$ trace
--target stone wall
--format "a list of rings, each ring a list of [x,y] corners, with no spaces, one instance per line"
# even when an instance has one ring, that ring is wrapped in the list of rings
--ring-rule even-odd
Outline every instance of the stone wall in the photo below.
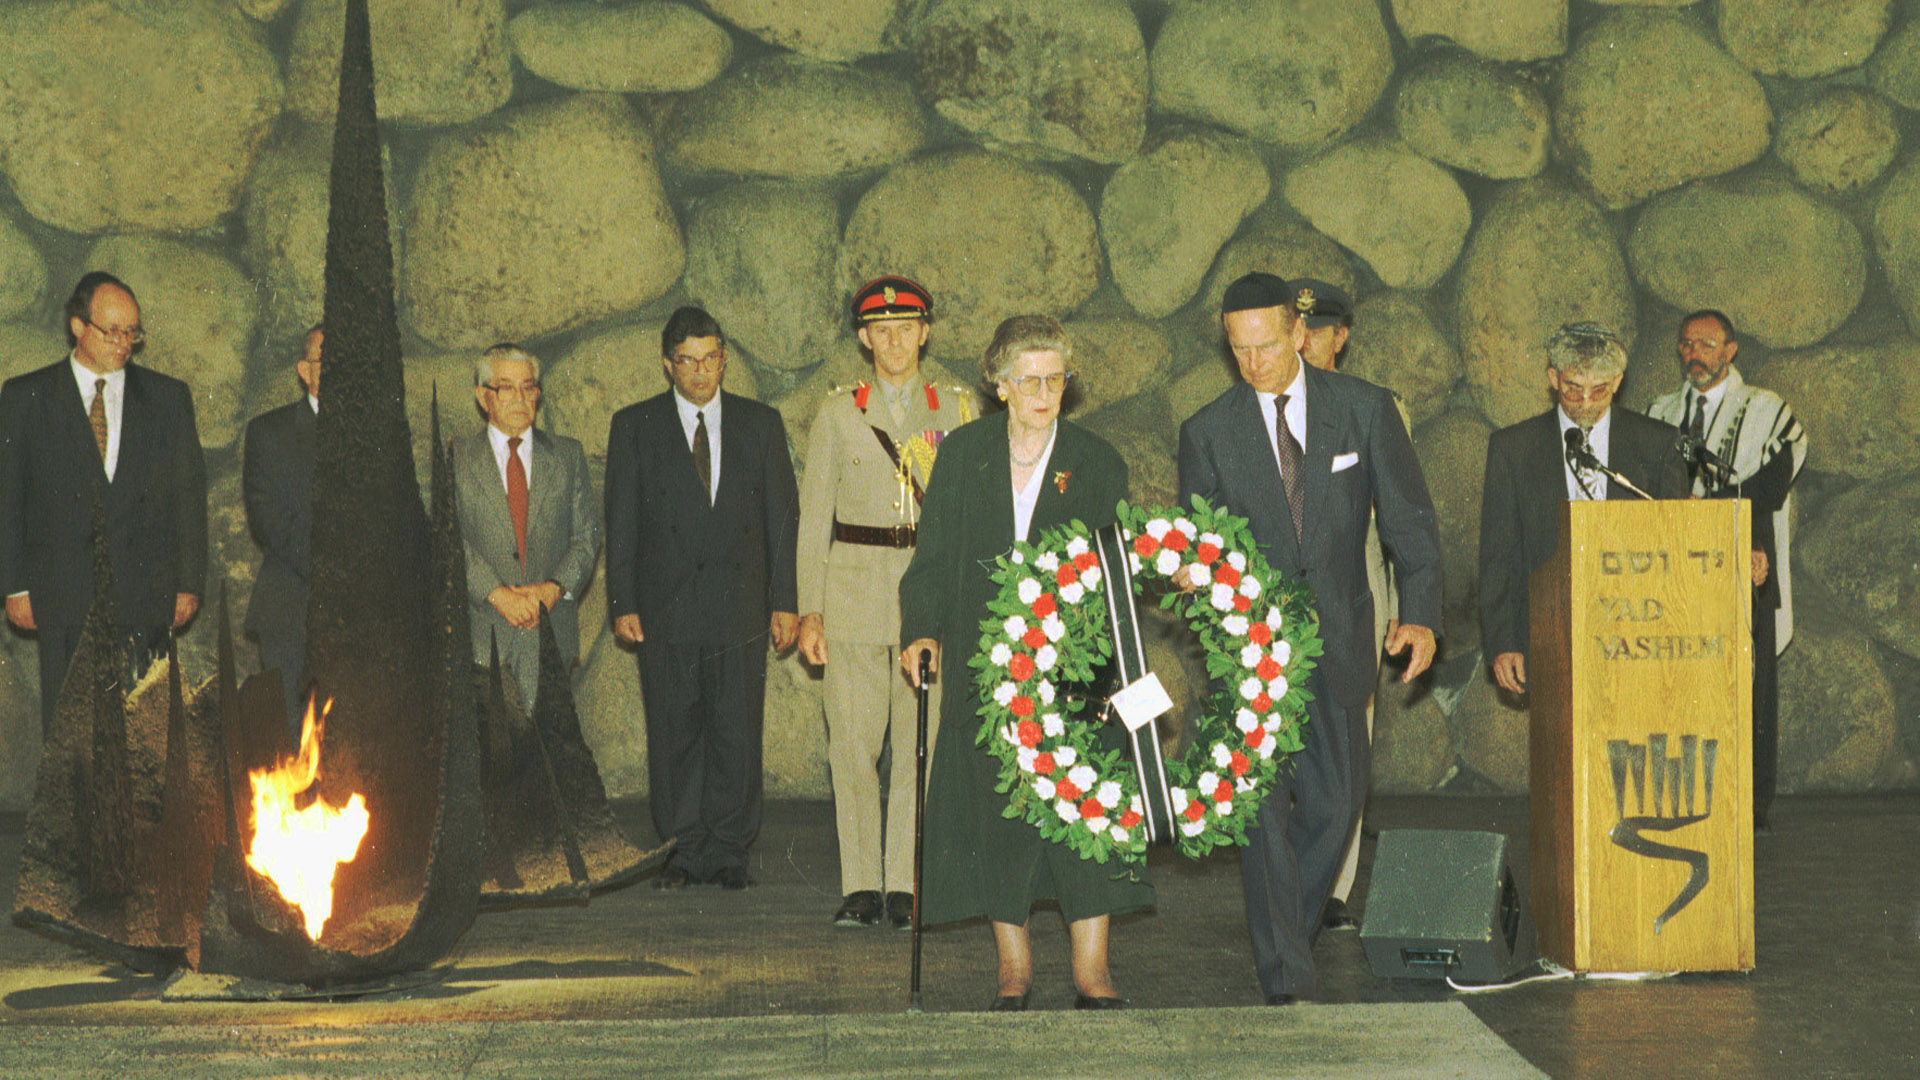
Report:
[[[1066,317],[1082,345],[1085,387],[1073,414],[1122,447],[1140,500],[1170,500],[1176,423],[1229,383],[1215,308],[1225,282],[1253,267],[1341,283],[1359,300],[1348,368],[1400,391],[1409,408],[1448,546],[1444,659],[1414,690],[1383,682],[1376,779],[1381,790],[1519,791],[1526,785],[1525,720],[1485,679],[1473,614],[1480,474],[1487,432],[1545,408],[1541,343],[1548,328],[1579,317],[1609,322],[1635,343],[1625,403],[1639,407],[1679,382],[1671,346],[1682,310],[1718,306],[1746,328],[1742,369],[1796,405],[1814,445],[1799,499],[1799,635],[1782,666],[1782,790],[1910,788],[1920,772],[1920,163],[1920,0],[1628,4],[1582,0],[634,0],[373,0],[373,22],[415,431],[436,384],[460,426],[472,352],[498,339],[523,340],[549,362],[545,422],[602,454],[611,410],[662,387],[652,342],[671,307],[697,301],[720,315],[737,345],[728,387],[780,407],[797,454],[820,396],[863,366],[843,311],[851,287],[881,270],[920,278],[938,297],[933,361],[966,374],[998,319],[1034,309]],[[239,504],[239,433],[248,417],[293,397],[296,338],[319,314],[326,168],[342,0],[19,0],[0,10],[0,376],[44,365],[63,353],[57,309],[73,279],[95,265],[124,275],[144,300],[148,363],[193,383],[212,476],[213,563],[241,611],[258,561]],[[587,600],[582,719],[612,791],[645,788],[644,724],[632,659],[608,635],[598,589]],[[791,657],[769,670],[766,771],[773,795],[828,793],[817,678]],[[25,801],[38,751],[33,643],[0,634],[0,806]],[[189,670],[211,671],[211,619],[185,636]],[[1153,645],[1164,664],[1192,654],[1176,633]]]

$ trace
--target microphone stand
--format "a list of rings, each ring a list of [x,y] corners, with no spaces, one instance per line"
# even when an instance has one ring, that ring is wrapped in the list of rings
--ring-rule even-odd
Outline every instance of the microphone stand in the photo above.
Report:
[[[1583,467],[1598,472],[1643,499],[1651,501],[1655,498],[1636,485],[1622,474],[1601,463],[1587,444],[1585,430],[1576,427],[1568,430],[1566,437],[1568,463],[1574,469],[1576,480],[1580,480],[1579,473]]]

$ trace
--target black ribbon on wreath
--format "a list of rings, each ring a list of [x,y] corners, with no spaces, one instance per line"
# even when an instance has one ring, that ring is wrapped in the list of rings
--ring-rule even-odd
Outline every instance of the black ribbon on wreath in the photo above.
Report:
[[[1094,531],[1094,547],[1102,566],[1102,580],[1114,653],[1114,685],[1119,688],[1108,700],[1109,709],[1125,726],[1144,806],[1144,822],[1149,842],[1166,843],[1174,841],[1174,815],[1160,742],[1159,718],[1171,710],[1172,703],[1156,675],[1150,670],[1140,632],[1134,591],[1130,546],[1121,525],[1116,523]]]

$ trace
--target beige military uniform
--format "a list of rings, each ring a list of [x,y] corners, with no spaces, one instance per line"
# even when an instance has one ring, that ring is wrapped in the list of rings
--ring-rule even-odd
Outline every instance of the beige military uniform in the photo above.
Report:
[[[920,517],[913,481],[924,491],[939,438],[973,417],[972,392],[960,386],[931,387],[918,375],[896,395],[881,381],[836,389],[823,402],[812,425],[801,492],[798,582],[800,614],[821,613],[827,646],[824,688],[844,894],[862,890],[911,892],[917,696],[898,665],[899,639],[898,585],[914,549],[836,540],[836,522],[864,532],[914,526]],[[877,765],[891,730],[894,734],[883,858]],[[937,723],[937,693],[929,720],[929,753]],[[877,427],[891,440],[900,464],[875,435]]]

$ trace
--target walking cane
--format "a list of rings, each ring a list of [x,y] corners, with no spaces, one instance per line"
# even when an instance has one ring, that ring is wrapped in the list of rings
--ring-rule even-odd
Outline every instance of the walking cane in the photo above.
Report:
[[[928,753],[929,686],[930,682],[930,653],[922,649],[918,659],[918,689],[914,849],[910,994],[909,1013],[923,1013],[921,989],[922,932],[921,908],[923,889],[923,844]]]

